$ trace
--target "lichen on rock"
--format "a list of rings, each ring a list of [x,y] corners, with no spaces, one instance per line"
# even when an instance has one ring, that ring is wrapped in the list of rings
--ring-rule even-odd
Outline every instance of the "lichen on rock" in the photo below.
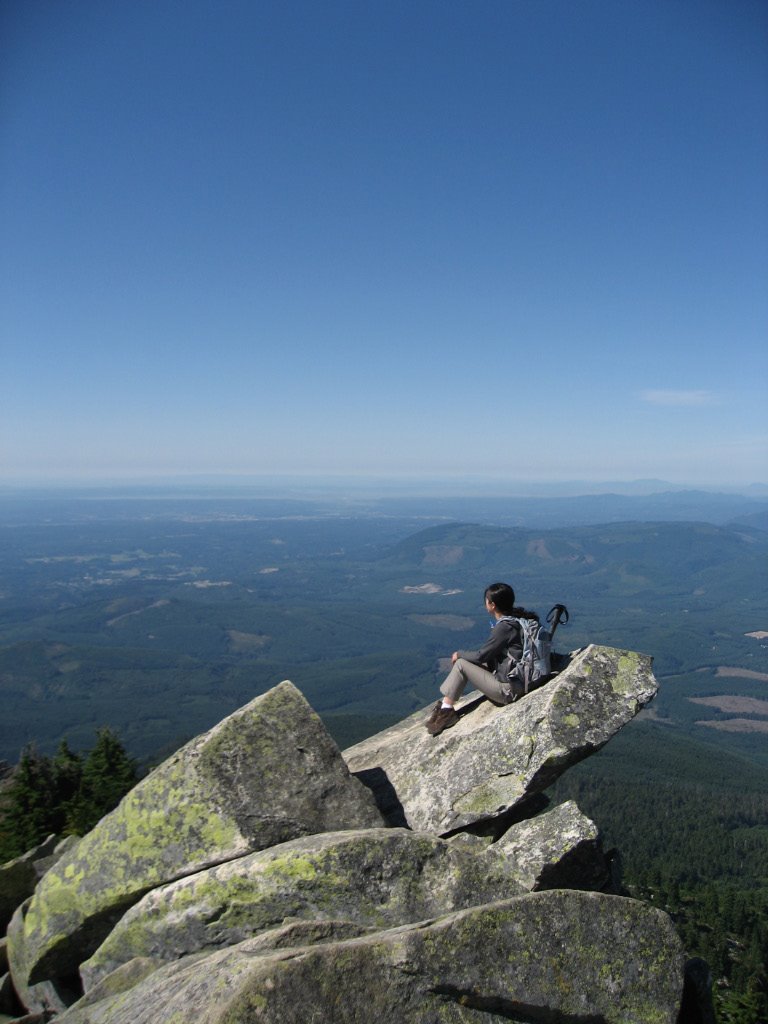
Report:
[[[351,939],[268,952],[257,938],[201,958],[195,957],[162,967],[127,992],[95,1002],[87,998],[59,1017],[61,1024],[169,1024],[173,1021],[205,1020],[209,1024],[304,1024],[309,1021],[355,1024],[367,1019],[388,1024],[422,1024],[426,1021],[499,1020],[601,1020],[608,1024],[675,1024],[683,983],[684,955],[671,921],[664,914],[637,901],[593,893],[554,891],[526,895],[445,915],[439,919],[363,935]]]
[[[389,729],[344,751],[350,770],[372,789],[387,820],[444,835],[483,819],[503,815],[530,796],[547,788],[569,767],[599,749],[653,697],[657,689],[649,656],[592,645],[575,655],[566,669],[554,680],[511,705],[500,708],[473,694],[460,704],[458,724],[435,738],[423,729],[424,710]]]
[[[30,989],[39,982],[64,980],[99,945],[122,914],[148,891],[167,882],[295,837],[331,829],[381,826],[382,820],[368,791],[349,774],[337,748],[316,714],[293,684],[284,681],[179,750],[128,793],[118,806],[44,875],[28,907],[10,933],[9,956],[15,982],[35,1010],[51,1005],[47,998],[38,1003]]]
[[[153,957],[159,963],[203,950],[231,945],[278,925],[285,919],[322,921],[343,920],[369,928],[384,928],[419,920],[525,891],[517,879],[518,859],[503,855],[477,856],[476,852],[424,833],[385,828],[374,830],[344,831],[302,838],[223,864],[154,890],[128,911],[102,945],[80,969],[86,990],[122,963],[136,956]]]
[[[57,1024],[252,1024],[356,1024],[367,1019],[388,1024],[463,1024],[467,1021],[601,1021],[605,1024],[675,1024],[683,992],[683,953],[669,916],[642,903],[606,894],[612,881],[597,827],[571,801],[547,811],[543,791],[564,769],[598,749],[652,697],[657,687],[646,656],[594,646],[578,653],[557,679],[509,707],[499,708],[473,695],[464,700],[458,725],[436,739],[426,734],[421,713],[345,752],[346,764],[316,715],[290,682],[281,684],[192,742],[158,768],[50,870],[12,920],[8,945],[15,989],[30,1009],[58,1012]],[[72,1005],[78,981],[78,967],[87,992]]]
[[[558,888],[610,891],[614,883],[610,862],[603,852],[601,836],[595,823],[584,815],[573,801],[568,801],[544,813],[511,826],[491,848],[497,855],[506,857],[515,864],[515,876],[522,886],[530,891]]]

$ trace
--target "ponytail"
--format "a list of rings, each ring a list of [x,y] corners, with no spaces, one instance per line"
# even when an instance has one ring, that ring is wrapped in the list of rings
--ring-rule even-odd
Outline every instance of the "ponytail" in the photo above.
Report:
[[[527,619],[532,619],[538,622],[541,620],[537,612],[527,610],[521,607],[515,607],[510,614],[518,618]]]

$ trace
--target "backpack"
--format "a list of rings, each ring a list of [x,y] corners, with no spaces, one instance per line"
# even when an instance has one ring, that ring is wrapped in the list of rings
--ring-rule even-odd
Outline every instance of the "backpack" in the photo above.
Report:
[[[522,655],[516,662],[510,653],[502,666],[504,674],[509,681],[509,698],[513,701],[548,682],[554,673],[552,669],[552,639],[559,622],[567,623],[569,617],[567,609],[562,605],[555,605],[547,615],[547,622],[552,624],[551,630],[534,618],[505,617],[519,625],[522,639]]]

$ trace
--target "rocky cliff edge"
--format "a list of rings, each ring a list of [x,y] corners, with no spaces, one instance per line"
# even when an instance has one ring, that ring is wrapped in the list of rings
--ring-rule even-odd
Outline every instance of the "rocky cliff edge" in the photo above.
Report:
[[[426,710],[341,754],[319,719],[293,685],[285,681],[198,737],[149,775],[80,842],[63,850],[15,912],[6,939],[9,974],[0,980],[0,1018],[68,1024],[290,1024],[294,1021],[336,1022],[587,1021],[657,1024],[682,1020],[685,955],[668,916],[619,894],[596,827],[572,802],[542,812],[543,792],[566,768],[603,746],[657,691],[649,657],[594,645],[571,657],[570,666],[547,685],[504,709],[473,694],[462,703],[458,725],[435,738],[422,729]]]

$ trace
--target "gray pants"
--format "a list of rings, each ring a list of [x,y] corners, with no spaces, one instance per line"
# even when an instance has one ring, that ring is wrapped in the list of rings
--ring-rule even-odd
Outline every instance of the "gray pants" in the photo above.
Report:
[[[494,674],[481,666],[460,658],[454,663],[450,672],[440,688],[441,693],[455,702],[462,694],[468,682],[496,703],[501,704],[508,703],[509,698],[502,690],[502,684]]]

